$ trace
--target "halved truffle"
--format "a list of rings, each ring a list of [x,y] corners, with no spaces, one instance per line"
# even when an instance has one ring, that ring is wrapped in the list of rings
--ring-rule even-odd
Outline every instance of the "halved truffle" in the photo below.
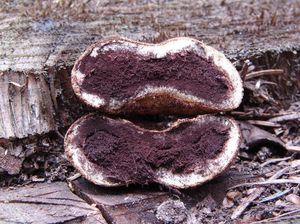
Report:
[[[240,132],[236,122],[226,117],[217,117],[210,115],[201,115],[192,119],[180,119],[175,122],[169,123],[168,127],[163,130],[150,130],[123,119],[114,119],[96,114],[89,114],[79,119],[71,126],[66,135],[65,140],[65,152],[68,159],[81,174],[87,179],[96,184],[104,186],[118,186],[133,183],[145,184],[151,182],[155,182],[178,188],[186,188],[199,185],[213,178],[223,172],[230,164],[233,160],[239,148]]]
[[[108,113],[115,114],[181,114],[188,115],[202,114],[208,112],[228,111],[238,107],[241,101],[243,92],[241,79],[238,72],[228,59],[220,52],[195,39],[182,37],[168,40],[159,44],[153,44],[138,42],[123,38],[113,38],[105,39],[89,47],[76,62],[72,71],[72,86],[77,96],[87,104]]]

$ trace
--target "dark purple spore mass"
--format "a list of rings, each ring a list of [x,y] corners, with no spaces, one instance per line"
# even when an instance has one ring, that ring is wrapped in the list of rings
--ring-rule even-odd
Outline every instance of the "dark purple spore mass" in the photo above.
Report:
[[[162,86],[175,88],[185,93],[193,95],[215,103],[220,103],[227,98],[232,87],[225,74],[210,61],[200,56],[192,51],[186,51],[174,54],[169,54],[165,57],[161,58],[156,58],[152,56],[145,57],[128,50],[108,51],[102,52],[99,50],[97,57],[92,57],[88,55],[83,58],[77,68],[83,73],[87,75],[80,88],[90,94],[96,94],[102,97],[106,100],[113,98],[118,100],[122,100],[130,97],[134,95],[140,90],[147,86],[161,87]]]
[[[78,130],[78,135],[76,139],[76,144],[82,149],[88,160],[98,165],[103,173],[107,176],[119,182],[126,182],[126,180],[132,180],[137,183],[146,183],[152,180],[155,172],[158,168],[165,168],[175,173],[191,173],[196,165],[204,166],[208,159],[213,159],[223,150],[224,144],[229,139],[229,127],[217,121],[209,121],[199,124],[195,122],[186,122],[166,132],[154,132],[144,129],[138,130],[135,125],[126,123],[122,120],[117,120],[110,122],[99,115],[94,115],[83,122]]]

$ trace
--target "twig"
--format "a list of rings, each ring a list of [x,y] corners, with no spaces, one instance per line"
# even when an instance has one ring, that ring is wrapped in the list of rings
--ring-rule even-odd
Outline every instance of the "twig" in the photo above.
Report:
[[[282,214],[275,217],[269,218],[270,219],[266,219],[259,221],[251,223],[253,224],[266,223],[266,222],[269,223],[276,221],[276,220],[279,221],[281,217],[282,217],[293,214],[294,213],[300,212],[300,209],[295,209],[295,210],[288,212]]]
[[[264,187],[259,187],[261,188],[255,188],[255,191],[245,199],[245,201],[236,208],[233,213],[231,217],[231,219],[235,219],[239,217],[250,204],[263,193],[265,189]],[[269,181],[274,180],[280,177],[281,176],[291,168],[289,167],[285,167],[277,172],[267,180]],[[235,186],[230,189],[237,187],[238,185]],[[253,183],[248,183],[249,185]],[[242,185],[241,183],[240,185]]]
[[[81,178],[81,174],[79,173],[77,173],[72,176],[67,178],[68,181],[73,181],[79,178],[80,176]]]
[[[284,70],[282,69],[270,69],[268,70],[264,70],[252,72],[247,74],[245,78],[245,80],[247,80],[258,77],[265,75],[280,75],[284,73]]]
[[[28,74],[24,73],[26,74],[25,81],[25,83],[24,84],[20,84],[16,82],[10,81],[9,84],[15,87],[19,88],[19,89],[22,93],[28,85],[29,77],[28,79]]]
[[[263,199],[259,201],[259,203],[263,203],[267,202],[272,201],[283,196],[291,191],[291,189],[286,189],[286,190],[278,192],[270,196],[266,197]]]
[[[285,146],[286,150],[293,152],[295,152],[300,153],[300,146],[296,146],[292,145],[288,146],[290,145],[287,145]]]
[[[288,157],[280,158],[270,159],[260,165],[262,167],[263,167],[271,163],[274,163],[288,160],[292,158],[292,156],[290,156]]]
[[[235,209],[231,217],[231,219],[235,219],[239,217],[250,204],[264,192],[265,188],[263,187],[259,188],[255,188],[255,190],[251,195],[246,198],[244,202]]]
[[[293,184],[300,184],[300,180],[286,179],[278,179],[274,180],[270,180],[259,182],[255,182],[239,184],[232,187],[230,188],[233,188],[245,186],[263,185],[280,184],[292,183]]]
[[[281,125],[279,124],[267,121],[255,120],[248,120],[248,122],[252,124],[261,126],[274,127],[281,127]]]
[[[278,123],[278,122],[282,122],[287,121],[300,119],[300,112],[297,112],[289,114],[276,117],[270,119],[267,121]]]
[[[240,72],[240,75],[243,82],[244,82],[248,71],[248,69],[250,65],[250,61],[248,60],[247,59],[244,63]]]
[[[290,175],[294,175],[295,174],[300,173],[300,170],[294,170],[296,171],[292,171],[287,173],[286,174],[290,176]]]
[[[64,139],[64,137],[62,133],[57,129],[56,132],[58,136],[62,139]]]
[[[274,113],[258,113],[253,113],[253,111],[244,112],[242,111],[233,111],[229,113],[234,116],[240,116],[245,119],[251,119],[255,118],[268,119],[275,117],[284,115],[291,114],[291,112]]]

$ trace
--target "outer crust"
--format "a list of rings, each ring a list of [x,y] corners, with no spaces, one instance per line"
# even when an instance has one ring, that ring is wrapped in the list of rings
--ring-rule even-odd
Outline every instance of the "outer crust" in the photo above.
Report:
[[[151,130],[147,130],[135,125],[129,121],[121,119],[116,120],[106,117],[109,122],[121,122],[125,125],[130,125],[140,131],[146,132],[167,132],[182,123],[189,122],[198,122],[200,123],[204,121],[215,120],[226,124],[230,126],[229,138],[225,144],[222,151],[217,158],[207,161],[207,168],[203,172],[203,167],[196,167],[193,173],[187,174],[175,174],[165,169],[159,169],[153,182],[157,182],[169,186],[177,188],[187,188],[200,185],[212,179],[226,170],[233,161],[238,151],[240,143],[240,129],[235,121],[226,117],[217,117],[210,115],[199,115],[198,117],[191,119],[180,119],[175,122],[168,128],[162,131]],[[101,168],[88,160],[78,145],[73,144],[73,140],[77,137],[78,129],[83,122],[90,117],[96,115],[93,113],[80,118],[70,127],[65,137],[64,148],[65,146],[65,154],[67,158],[78,171],[88,180],[98,185],[105,186],[120,186],[125,184],[123,183],[115,183],[106,178],[104,173],[101,172]],[[132,181],[128,180],[127,184],[132,183]]]
[[[201,114],[211,112],[229,111],[238,107],[241,102],[243,95],[243,91],[242,82],[239,74],[233,65],[222,53],[211,47],[193,38],[182,37],[170,39],[158,44],[154,44],[139,42],[120,37],[115,37],[102,40],[90,46],[76,61],[72,71],[72,86],[76,95],[85,103],[104,112],[112,114],[127,114],[131,113],[140,114],[181,114],[190,115]],[[93,56],[97,56],[97,50],[105,48],[110,49],[116,47],[129,50],[142,55],[150,55],[158,57],[164,57],[163,55],[169,53],[176,53],[188,49],[193,50],[201,56],[212,61],[228,78],[234,89],[229,94],[228,99],[219,104],[213,103],[203,99],[169,87],[146,86],[141,90],[127,100],[119,101],[112,99],[107,103],[102,97],[84,92],[80,87],[86,75],[76,69],[83,58],[89,55]]]

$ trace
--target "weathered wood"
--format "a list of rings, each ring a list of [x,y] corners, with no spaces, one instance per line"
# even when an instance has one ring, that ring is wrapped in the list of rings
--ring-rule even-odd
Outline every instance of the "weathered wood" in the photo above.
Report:
[[[105,219],[109,221],[109,223],[122,224],[157,223],[162,223],[157,218],[155,214],[157,207],[162,203],[172,197],[166,192],[161,191],[153,189],[145,189],[130,187],[132,188],[103,188],[92,184],[83,179],[79,179],[71,182],[71,189],[91,204],[95,204],[102,212]]]
[[[58,182],[50,184],[48,183],[24,186],[20,188],[3,190],[0,191],[0,223],[34,223],[38,224],[51,223],[106,223],[99,210],[89,205],[84,201],[70,191],[66,183]]]
[[[34,4],[23,4],[17,5],[13,2],[4,5],[0,13],[0,85],[1,89],[0,106],[1,111],[0,120],[0,138],[24,138],[30,135],[46,133],[68,125],[79,115],[78,108],[83,104],[77,104],[72,93],[68,88],[70,71],[76,57],[91,43],[102,37],[119,34],[135,39],[156,42],[171,37],[187,35],[195,37],[225,52],[232,61],[250,58],[271,51],[300,51],[300,2],[296,0],[286,1],[245,1],[228,0],[206,1],[171,1],[151,3],[144,1],[131,2],[97,1],[93,0],[83,3],[64,1],[60,2],[50,1],[44,4],[38,1]]]
[[[1,91],[0,98],[0,114],[1,112],[0,121],[0,137],[14,137],[19,138],[38,133],[44,133],[50,130],[55,130],[54,111],[49,88],[47,84],[46,79],[43,75],[38,76],[33,74],[26,73],[4,72],[0,77],[0,87]]]
[[[177,210],[176,205],[181,204],[182,209],[178,209],[185,213],[188,223],[201,223],[201,220],[195,217],[198,211],[197,206],[202,205],[207,205],[207,203],[222,204],[224,198],[228,189],[238,183],[248,182],[255,177],[244,172],[232,170],[204,185],[196,188],[179,191],[172,189],[162,189],[157,185],[145,186],[142,188],[139,186],[131,186],[127,188],[121,187],[107,188],[98,186],[91,183],[82,178],[77,179],[69,183],[70,188],[79,196],[90,204],[95,204],[101,211],[106,220],[110,223],[122,224],[149,223],[185,223],[187,222],[174,222],[174,220],[181,219],[183,214],[177,214],[181,217],[175,217],[170,210],[165,216],[165,220],[163,213],[166,213],[166,208]],[[175,219],[172,221],[167,221],[167,219]],[[208,197],[211,202],[208,202]],[[228,218],[231,216],[228,213]]]

